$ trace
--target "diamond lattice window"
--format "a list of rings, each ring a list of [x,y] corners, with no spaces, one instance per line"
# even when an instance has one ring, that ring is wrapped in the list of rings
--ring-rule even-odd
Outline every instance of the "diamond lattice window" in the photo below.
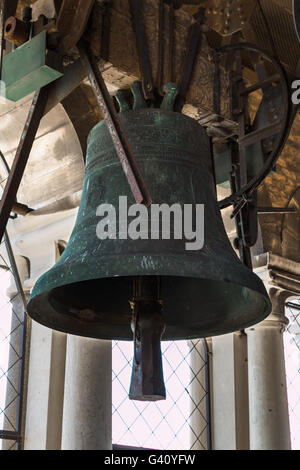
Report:
[[[167,392],[167,400],[153,403],[130,401],[128,397],[131,375],[133,348],[133,344],[129,342],[113,342],[113,443],[120,445],[157,449],[173,450],[208,449],[210,445],[208,364],[207,344],[204,340],[192,341],[162,342],[164,375]]]

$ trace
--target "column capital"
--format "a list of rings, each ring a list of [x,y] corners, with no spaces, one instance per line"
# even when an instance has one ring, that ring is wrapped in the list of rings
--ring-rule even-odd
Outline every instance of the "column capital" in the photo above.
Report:
[[[271,285],[280,289],[289,291],[297,295],[300,293],[300,263],[281,256],[270,253],[269,258],[268,267],[271,280]]]
[[[272,305],[272,311],[270,315],[266,319],[259,323],[251,327],[246,330],[247,332],[256,330],[258,328],[262,327],[266,327],[279,328],[282,333],[286,328],[289,323],[288,319],[285,315],[285,306],[287,299],[294,294],[289,291],[278,288],[272,287],[269,290],[269,294]]]

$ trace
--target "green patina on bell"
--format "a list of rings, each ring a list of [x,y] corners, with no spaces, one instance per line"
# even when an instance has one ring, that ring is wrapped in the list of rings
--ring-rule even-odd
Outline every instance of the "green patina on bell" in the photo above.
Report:
[[[101,122],[92,130],[89,137],[84,185],[77,221],[69,242],[58,263],[38,280],[29,301],[28,312],[33,319],[51,328],[73,334],[95,338],[132,340],[131,320],[132,316],[130,302],[133,296],[133,283],[135,279],[146,276],[159,276],[162,311],[165,324],[164,340],[188,339],[212,336],[231,332],[248,327],[264,319],[270,312],[271,308],[268,296],[261,280],[240,262],[227,237],[217,202],[210,145],[206,132],[194,119],[172,111],[173,97],[171,91],[166,97],[160,109],[146,108],[138,94],[132,111],[119,94],[120,119],[154,204],[205,204],[204,247],[197,251],[186,251],[186,240],[149,240],[116,239],[99,240],[95,231],[100,218],[96,216],[97,207],[105,202],[119,208],[119,196],[128,196],[128,206],[135,203],[105,123]]]

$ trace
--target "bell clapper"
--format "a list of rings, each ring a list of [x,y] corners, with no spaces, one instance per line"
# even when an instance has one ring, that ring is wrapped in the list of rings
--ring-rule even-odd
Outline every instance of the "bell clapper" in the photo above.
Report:
[[[162,303],[160,299],[160,278],[156,276],[144,276],[135,278],[134,283],[134,296],[131,305],[133,315],[132,320],[132,328],[134,336],[134,356],[131,383],[129,396],[131,400],[150,401],[164,400],[166,396],[163,374],[161,346],[161,339],[165,329],[165,323],[162,314]]]

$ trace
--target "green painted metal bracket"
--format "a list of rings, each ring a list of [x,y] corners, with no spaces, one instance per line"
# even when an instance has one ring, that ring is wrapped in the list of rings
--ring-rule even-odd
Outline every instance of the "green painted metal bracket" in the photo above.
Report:
[[[1,95],[12,101],[17,101],[63,76],[63,68],[62,57],[53,51],[47,50],[46,39],[46,30],[42,32],[4,57],[3,62],[2,80],[6,87],[2,86]]]

